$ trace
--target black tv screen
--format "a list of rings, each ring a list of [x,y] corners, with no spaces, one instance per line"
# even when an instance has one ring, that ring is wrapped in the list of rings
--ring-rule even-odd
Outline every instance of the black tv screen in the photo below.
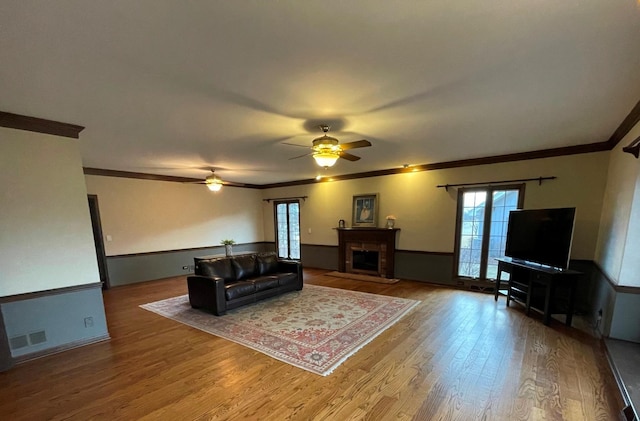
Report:
[[[510,212],[506,242],[505,255],[514,259],[537,263],[557,268],[566,269],[569,263],[576,208],[556,208],[553,209],[515,210]]]

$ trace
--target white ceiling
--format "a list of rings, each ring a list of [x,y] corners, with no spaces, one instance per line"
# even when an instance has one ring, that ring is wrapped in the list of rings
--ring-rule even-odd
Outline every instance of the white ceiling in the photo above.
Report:
[[[223,179],[255,185],[400,167],[403,163],[426,164],[606,141],[640,99],[640,5],[637,0],[547,0],[421,1],[358,0],[342,1],[250,0],[192,2],[147,0],[90,1],[82,0],[3,0],[0,4],[0,110],[86,126],[79,139],[84,167],[203,178],[213,166]],[[374,146],[351,151],[363,158],[355,163],[342,160],[325,172],[309,157],[288,161],[306,150],[281,143],[308,145],[322,133],[313,126],[325,122],[333,126],[332,135],[345,142],[367,138]]]

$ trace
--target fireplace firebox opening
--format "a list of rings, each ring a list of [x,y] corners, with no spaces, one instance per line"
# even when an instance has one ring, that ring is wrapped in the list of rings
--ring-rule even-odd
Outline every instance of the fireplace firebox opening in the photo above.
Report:
[[[353,269],[378,273],[379,271],[379,251],[359,250],[352,250],[352,265]]]

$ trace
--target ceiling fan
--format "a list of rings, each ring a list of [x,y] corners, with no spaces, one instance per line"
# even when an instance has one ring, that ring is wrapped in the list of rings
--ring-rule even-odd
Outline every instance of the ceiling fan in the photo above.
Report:
[[[331,127],[327,125],[320,125],[319,127],[324,133],[324,135],[313,140],[311,148],[312,152],[289,159],[297,159],[305,156],[312,155],[318,165],[325,168],[333,166],[339,157],[350,161],[356,161],[362,158],[346,152],[346,150],[372,146],[368,140],[362,140],[340,144],[337,139],[327,134]],[[294,146],[305,147],[305,146],[288,143],[283,144]]]
[[[211,175],[207,176],[204,181],[194,182],[192,183],[197,184],[205,184],[209,190],[216,192],[221,190],[224,183],[219,177],[215,175],[215,170],[211,167]]]

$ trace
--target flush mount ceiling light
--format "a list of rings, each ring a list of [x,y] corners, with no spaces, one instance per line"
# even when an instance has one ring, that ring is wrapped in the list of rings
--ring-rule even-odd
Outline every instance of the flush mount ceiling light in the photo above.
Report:
[[[212,174],[205,179],[205,183],[208,189],[215,192],[220,191],[223,185],[223,182],[214,174],[214,170],[212,168]]]

